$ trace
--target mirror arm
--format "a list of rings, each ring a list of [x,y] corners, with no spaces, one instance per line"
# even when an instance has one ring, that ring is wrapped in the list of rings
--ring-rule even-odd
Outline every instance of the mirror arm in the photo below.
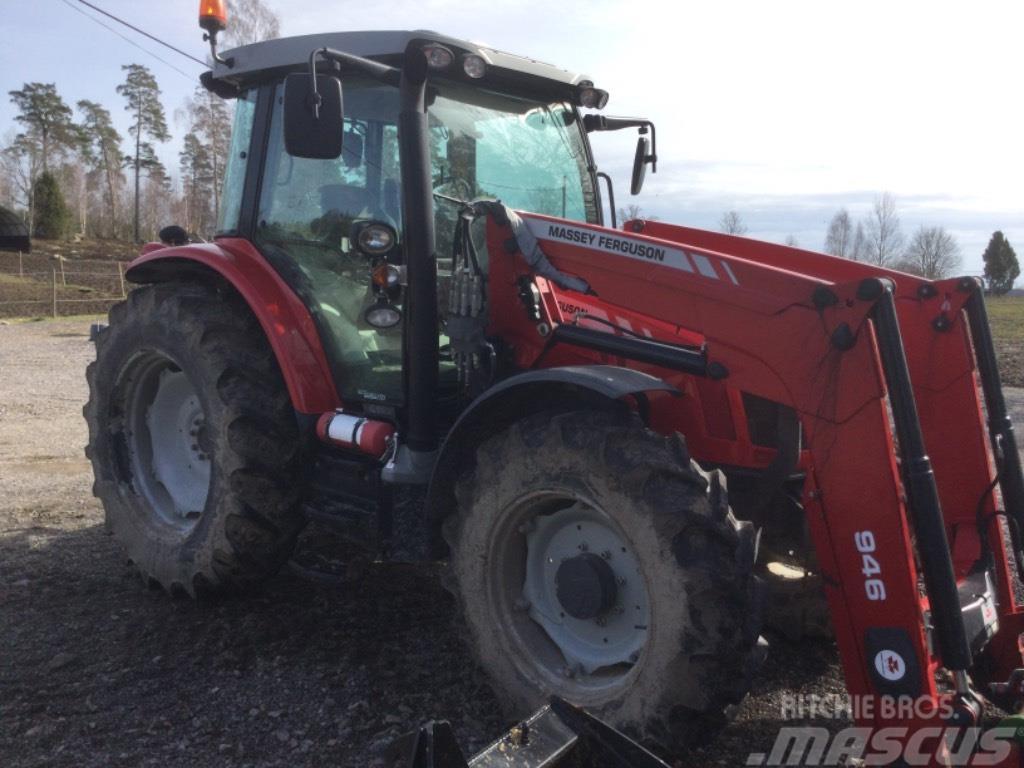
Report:
[[[606,116],[597,114],[585,114],[583,118],[584,129],[588,133],[599,131],[612,131],[635,127],[639,129],[639,134],[646,134],[650,129],[651,139],[651,154],[647,155],[645,159],[652,167],[652,174],[657,172],[656,132],[654,124],[650,120],[642,118]]]
[[[617,218],[615,206],[615,202],[613,185],[611,177],[606,172],[597,172],[596,174],[597,178],[602,179],[606,182],[608,194],[610,215],[611,215],[611,229],[617,229]]]
[[[401,71],[397,68],[359,56],[324,47],[313,51],[310,58],[310,66],[311,74],[315,76],[315,63],[318,56],[334,61],[358,71],[387,85],[398,87],[400,83]]]
[[[652,124],[646,118],[622,117],[608,116],[596,114],[587,114],[583,116],[584,129],[589,133],[596,131],[612,131],[635,127],[640,128],[644,128]]]
[[[655,127],[653,122],[648,122],[646,127],[649,127],[651,135],[651,153],[646,159],[651,165],[652,174],[657,172],[657,160],[656,137]],[[644,133],[645,129],[641,127],[640,132]]]

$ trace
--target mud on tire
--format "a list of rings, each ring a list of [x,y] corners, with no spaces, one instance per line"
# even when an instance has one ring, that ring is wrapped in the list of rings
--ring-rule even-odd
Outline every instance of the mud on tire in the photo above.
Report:
[[[752,524],[738,521],[729,509],[723,475],[703,472],[690,459],[681,436],[667,438],[647,430],[635,416],[624,412],[580,411],[529,417],[485,442],[478,451],[475,468],[463,476],[457,487],[458,512],[445,521],[444,533],[451,550],[450,586],[460,601],[473,650],[513,717],[529,713],[554,693],[583,706],[669,755],[712,737],[732,716],[748,690],[760,658],[759,635],[760,589],[752,571],[756,554],[756,535]],[[523,612],[521,577],[502,575],[507,551],[528,546],[514,510],[536,494],[560,494],[601,510],[612,520],[638,562],[649,600],[649,624],[640,657],[619,677],[601,686],[558,673],[559,652],[544,631]],[[537,644],[546,641],[555,649],[550,654]]]
[[[103,503],[107,527],[122,544],[146,581],[174,593],[201,594],[248,587],[275,573],[289,556],[304,519],[299,509],[303,450],[287,390],[263,332],[247,307],[236,296],[209,286],[174,282],[140,287],[110,311],[110,325],[96,336],[97,358],[86,369],[90,395],[83,412],[88,423],[90,443],[86,450],[94,469],[94,493]],[[164,506],[166,488],[153,479],[152,445],[176,429],[138,412],[147,399],[138,395],[146,376],[176,376],[179,382],[183,372],[204,419],[191,447],[207,461],[209,480],[202,508],[179,521]],[[185,474],[179,493],[203,500],[202,489],[188,483],[195,475]]]

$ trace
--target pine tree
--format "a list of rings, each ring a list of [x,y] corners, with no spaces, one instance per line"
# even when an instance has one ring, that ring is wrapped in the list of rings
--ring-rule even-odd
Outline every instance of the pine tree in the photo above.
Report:
[[[110,222],[109,236],[113,236],[117,221],[117,188],[122,180],[121,168],[121,144],[122,138],[113,125],[109,111],[97,103],[82,99],[76,105],[84,116],[82,127],[86,140],[84,155],[91,170],[102,177],[105,190],[104,195]]]
[[[209,202],[211,198],[211,188],[216,185],[210,151],[202,141],[193,131],[184,137],[182,150],[179,156],[186,217],[184,224],[187,230],[198,233],[207,231],[211,226]]]
[[[71,224],[72,216],[66,204],[64,196],[54,175],[48,171],[43,171],[36,180],[33,191],[36,212],[34,236],[43,239],[62,239],[66,237]]]
[[[213,221],[209,222],[211,230],[215,225],[220,213],[220,195],[230,142],[231,122],[231,114],[225,101],[203,88],[198,88],[192,98],[185,104],[190,120],[190,132],[205,150],[205,160],[209,166],[207,174],[210,178],[209,193],[213,203]]]
[[[131,63],[122,67],[127,73],[125,82],[117,87],[117,92],[126,98],[126,111],[133,113],[134,121],[129,128],[135,139],[135,151],[132,163],[134,174],[135,193],[134,198],[134,237],[136,242],[140,242],[140,221],[139,217],[140,195],[140,176],[148,161],[151,170],[156,157],[151,144],[143,142],[143,135],[154,141],[166,142],[170,137],[163,108],[160,99],[161,92],[155,78],[147,67]],[[148,147],[149,157],[143,155],[143,146]]]
[[[14,118],[25,127],[25,132],[20,136],[38,146],[42,171],[49,171],[49,159],[53,151],[73,150],[79,147],[82,141],[82,134],[72,119],[73,113],[57,92],[55,84],[49,83],[26,83],[21,90],[8,92],[12,101],[21,113]]]
[[[994,232],[982,257],[985,264],[984,274],[989,290],[996,295],[1003,295],[1013,288],[1014,283],[1020,274],[1020,267],[1015,252],[1001,231]]]

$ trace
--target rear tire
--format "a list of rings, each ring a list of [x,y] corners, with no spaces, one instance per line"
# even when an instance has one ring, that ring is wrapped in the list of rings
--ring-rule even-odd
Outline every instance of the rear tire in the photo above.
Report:
[[[172,593],[203,594],[248,587],[275,573],[290,555],[304,519],[299,508],[303,449],[287,390],[263,332],[249,310],[237,297],[209,286],[174,282],[140,287],[110,310],[110,325],[96,336],[97,359],[87,369],[90,397],[84,409],[90,441],[86,451],[94,469],[94,494],[103,502],[108,530],[120,541],[148,584],[157,584]]]
[[[728,506],[724,478],[719,472],[704,473],[691,461],[681,437],[665,438],[646,429],[634,415],[622,413],[581,411],[528,417],[487,441],[478,450],[475,471],[464,476],[457,486],[458,512],[446,521],[444,532],[451,549],[450,572],[478,662],[489,674],[510,715],[521,718],[555,694],[581,705],[668,755],[711,738],[730,719],[747,692],[759,661],[759,587],[752,571],[756,553],[756,535],[752,524],[736,520]],[[639,571],[643,600],[635,592],[610,598],[592,622],[602,627],[594,637],[589,614],[585,626],[564,619],[569,603],[546,603],[551,592],[530,585],[527,569],[532,562],[543,572],[577,558],[570,550],[561,559],[554,549],[537,561],[530,548],[539,546],[536,530],[548,531],[562,515],[581,515],[582,529],[568,516],[567,535],[597,542],[621,587]],[[634,608],[646,617],[639,652],[591,671],[570,660],[577,653],[602,652],[601,637],[624,609],[628,617]],[[562,629],[540,624],[552,610],[567,627],[582,626],[580,638],[554,639]],[[621,546],[607,547],[613,532]],[[584,557],[594,547],[581,541]],[[590,519],[600,523],[587,532]]]

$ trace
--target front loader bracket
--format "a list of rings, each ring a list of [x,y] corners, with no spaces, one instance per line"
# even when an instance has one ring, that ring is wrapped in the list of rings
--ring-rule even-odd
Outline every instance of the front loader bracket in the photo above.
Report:
[[[536,768],[571,768],[669,768],[666,764],[625,735],[583,710],[557,697],[552,697],[551,701],[473,757],[467,760],[459,747],[451,725],[446,721],[432,721],[395,742],[388,751],[385,759],[386,765],[398,768]]]

